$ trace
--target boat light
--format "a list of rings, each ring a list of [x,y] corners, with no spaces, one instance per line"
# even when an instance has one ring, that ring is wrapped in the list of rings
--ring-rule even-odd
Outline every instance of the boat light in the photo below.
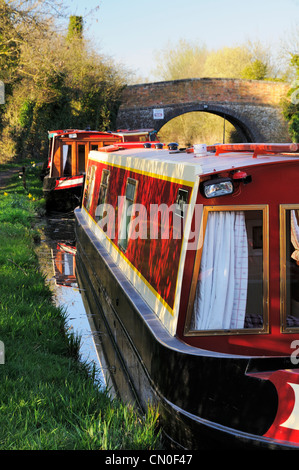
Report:
[[[73,133],[75,134],[69,134],[69,138],[77,138],[77,134]]]
[[[207,198],[211,198],[228,195],[233,193],[234,189],[233,183],[231,179],[229,178],[217,178],[219,179],[214,179],[206,181],[201,184],[201,188],[203,195]]]
[[[193,145],[195,157],[206,156],[207,154],[207,145],[205,144],[195,144]]]
[[[178,143],[174,142],[173,142],[171,143],[170,143],[167,145],[169,150],[178,150]]]
[[[247,177],[247,173],[243,171],[238,171],[233,174],[233,178],[234,180],[243,179]]]
[[[251,182],[252,181],[252,177],[245,172],[240,170],[239,170],[235,172],[232,177],[234,181],[244,182],[242,183],[247,184]]]

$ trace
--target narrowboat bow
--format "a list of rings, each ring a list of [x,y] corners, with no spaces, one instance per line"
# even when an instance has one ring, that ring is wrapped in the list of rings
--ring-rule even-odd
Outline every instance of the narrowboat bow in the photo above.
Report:
[[[76,274],[96,329],[100,333],[106,362],[109,366],[114,386],[125,400],[133,402],[145,410],[149,401],[158,404],[163,432],[174,446],[192,450],[229,448],[276,449],[299,449],[299,199],[298,194],[299,148],[297,144],[234,144],[211,147],[199,146],[183,151],[160,149],[134,149],[107,151],[94,151],[89,154],[82,206],[75,210],[77,247]]]

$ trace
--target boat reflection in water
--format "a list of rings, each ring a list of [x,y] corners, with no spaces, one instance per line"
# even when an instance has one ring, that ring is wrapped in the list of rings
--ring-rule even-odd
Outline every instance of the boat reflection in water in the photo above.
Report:
[[[80,359],[95,369],[95,380],[101,388],[105,385],[109,386],[108,371],[106,371],[106,384],[104,377],[103,370],[106,366],[101,361],[98,351],[101,347],[100,340],[100,336],[91,327],[93,323],[89,313],[85,309],[82,292],[80,290],[77,283],[75,272],[76,249],[74,243],[74,219],[72,214],[62,216],[52,212],[47,219],[46,227],[43,229],[45,239],[41,241],[46,243],[49,249],[45,250],[41,249],[42,253],[39,253],[40,262],[53,292],[56,305],[62,307],[67,312],[67,324],[70,331],[76,336],[80,337]],[[112,395],[113,389],[109,387]]]
[[[81,338],[80,347],[80,357],[82,361],[87,363],[95,368],[95,379],[101,387],[107,387],[111,396],[115,396],[115,392],[110,377],[112,371],[109,368],[102,353],[102,333],[97,328],[93,316],[85,299],[84,289],[79,288],[77,281],[75,270],[76,264],[76,247],[63,243],[58,243],[55,249],[52,248],[52,256],[55,274],[55,281],[57,288],[55,289],[57,305],[65,307],[68,315],[67,321],[70,331]]]

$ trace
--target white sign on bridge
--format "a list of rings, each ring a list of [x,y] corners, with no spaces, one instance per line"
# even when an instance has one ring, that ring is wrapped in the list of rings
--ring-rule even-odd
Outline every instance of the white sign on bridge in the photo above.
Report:
[[[153,109],[153,119],[164,119],[164,109],[162,108],[158,109]]]

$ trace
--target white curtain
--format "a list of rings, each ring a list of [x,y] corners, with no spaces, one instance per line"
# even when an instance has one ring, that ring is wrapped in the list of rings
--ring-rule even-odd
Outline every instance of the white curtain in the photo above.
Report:
[[[199,277],[197,284],[191,329],[197,330],[218,329],[233,329],[244,328],[244,323],[246,308],[248,276],[248,244],[244,213],[233,211],[209,212],[204,242]]]
[[[64,171],[67,159],[68,152],[69,146],[70,145],[63,145],[63,171]]]
[[[292,254],[291,256],[299,265],[299,228],[297,218],[298,211],[292,210],[291,211],[291,238],[292,244],[295,250]]]

